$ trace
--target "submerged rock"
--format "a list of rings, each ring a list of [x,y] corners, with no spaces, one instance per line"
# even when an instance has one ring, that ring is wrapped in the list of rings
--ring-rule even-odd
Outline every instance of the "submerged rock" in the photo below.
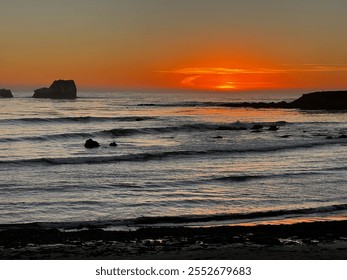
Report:
[[[43,98],[62,99],[73,99],[77,98],[77,89],[74,81],[72,80],[55,80],[49,88],[44,87],[36,90],[34,92],[33,98]]]
[[[253,130],[260,130],[264,127],[263,126],[259,124],[254,124],[256,125],[252,125],[254,126],[250,129]]]
[[[87,139],[89,140],[86,140],[85,145],[84,143],[85,148],[95,148],[100,146],[100,144],[98,142],[91,139]]]
[[[3,98],[13,98],[13,96],[11,92],[11,90],[5,89],[0,89],[0,97]]]
[[[271,125],[268,129],[270,131],[275,131],[279,130],[279,127],[275,125]]]

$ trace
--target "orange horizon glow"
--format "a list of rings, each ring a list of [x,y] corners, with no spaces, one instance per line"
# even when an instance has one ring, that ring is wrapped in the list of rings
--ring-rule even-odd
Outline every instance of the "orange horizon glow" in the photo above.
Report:
[[[50,69],[43,75],[38,75],[34,72],[27,74],[22,78],[17,75],[15,79],[9,75],[2,75],[0,79],[0,84],[5,85],[19,87],[28,87],[33,88],[49,86],[52,81],[58,79],[71,79],[75,80],[78,87],[86,89],[90,88],[109,89],[115,88],[146,89],[167,89],[190,90],[242,91],[257,90],[322,88],[322,90],[333,88],[338,89],[342,89],[347,88],[347,66],[340,65],[336,66],[332,65],[302,65],[301,67],[273,68],[268,67],[260,68],[253,67],[243,68],[213,67],[194,67],[176,68],[172,70],[162,70],[140,69],[130,68],[121,70],[114,67],[100,67],[97,74],[95,71],[88,72],[73,68],[68,71],[55,71]]]
[[[239,91],[246,90],[286,89],[295,88],[308,88],[319,87],[328,88],[333,86],[342,88],[347,87],[347,83],[345,79],[340,79],[339,76],[347,76],[347,66],[339,65],[302,65],[301,67],[275,68],[237,68],[215,67],[194,67],[182,68],[157,72],[176,78],[176,82],[178,87],[190,89],[223,90],[237,90]]]

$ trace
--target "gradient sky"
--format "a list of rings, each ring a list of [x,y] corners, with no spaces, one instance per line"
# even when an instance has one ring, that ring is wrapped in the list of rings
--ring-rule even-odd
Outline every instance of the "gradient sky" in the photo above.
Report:
[[[258,1],[236,0],[51,0],[0,0],[0,66],[0,87],[30,88],[36,86],[47,86],[55,79],[74,79],[80,88],[167,88],[239,90],[260,89],[330,89],[347,88],[347,0],[293,0],[289,1],[267,0]]]

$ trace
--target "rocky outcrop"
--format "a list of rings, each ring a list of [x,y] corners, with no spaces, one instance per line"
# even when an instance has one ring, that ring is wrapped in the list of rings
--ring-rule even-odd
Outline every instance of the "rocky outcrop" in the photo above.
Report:
[[[347,91],[327,91],[323,92],[316,92],[304,94],[296,100],[289,104],[294,108],[298,108],[308,110],[316,110],[314,109],[323,110],[342,110],[347,109]]]
[[[279,130],[279,127],[275,125],[270,125],[268,129],[270,131],[275,131]]]
[[[34,98],[43,98],[62,99],[73,99],[77,98],[77,89],[74,81],[72,80],[55,80],[49,88],[41,88],[34,91],[33,99]]]
[[[11,92],[11,90],[5,89],[0,89],[0,98],[13,98],[13,96]]]
[[[259,124],[256,124],[252,126],[251,129],[252,130],[259,130],[263,128],[263,126]]]
[[[109,144],[109,146],[114,147],[118,146],[116,142],[113,142]]]
[[[268,103],[264,102],[252,102],[232,103],[228,103],[223,106],[228,107],[245,107],[258,109],[267,108],[292,109],[315,110],[347,110],[347,91],[324,91],[322,92],[316,92],[304,94],[299,98],[294,101],[289,103],[284,101],[278,102],[272,102]]]
[[[87,141],[86,139],[85,145],[84,143],[85,148],[95,148],[100,147],[100,144],[96,141],[95,141],[92,139],[88,139]]]

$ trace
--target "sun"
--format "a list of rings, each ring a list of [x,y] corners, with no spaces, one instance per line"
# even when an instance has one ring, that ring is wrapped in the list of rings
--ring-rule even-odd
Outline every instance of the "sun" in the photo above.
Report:
[[[215,86],[216,89],[224,90],[237,89],[237,85],[236,87],[235,83],[231,82],[224,82],[226,83]]]

